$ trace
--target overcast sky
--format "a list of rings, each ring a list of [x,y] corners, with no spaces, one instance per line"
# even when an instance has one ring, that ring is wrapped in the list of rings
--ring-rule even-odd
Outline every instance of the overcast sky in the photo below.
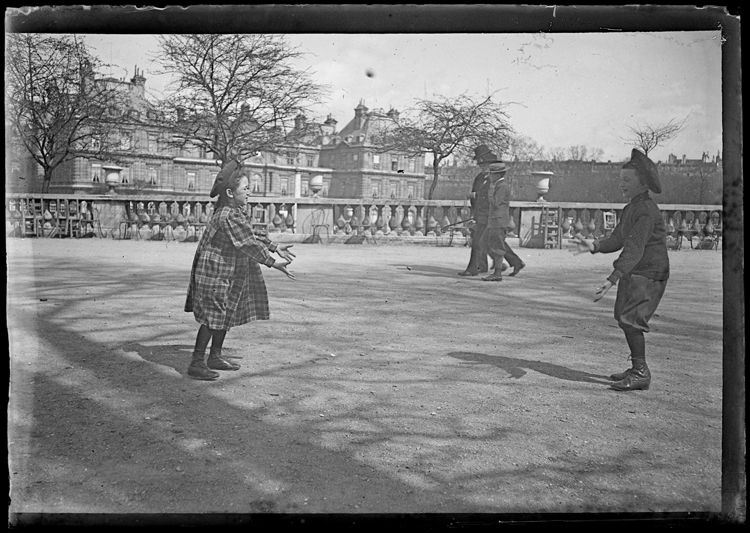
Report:
[[[413,104],[415,98],[467,94],[481,96],[494,92],[497,100],[508,104],[507,110],[513,129],[548,149],[580,145],[604,150],[603,160],[626,160],[631,149],[623,139],[629,135],[629,125],[644,124],[656,125],[688,117],[685,130],[669,145],[652,151],[653,159],[665,161],[670,153],[697,159],[706,150],[712,158],[721,150],[721,35],[719,31],[702,32],[515,34],[288,34],[289,42],[306,54],[299,68],[309,68],[316,81],[330,87],[325,104],[317,107],[315,120],[332,114],[342,128],[353,116],[353,110],[362,98],[369,109],[393,107],[402,111]],[[155,76],[151,55],[158,51],[156,35],[101,35],[86,35],[85,39],[104,62],[116,64],[111,75],[130,78],[136,65],[145,72],[147,87],[155,97],[166,91],[167,80]],[[375,73],[371,78],[365,74],[369,68]]]

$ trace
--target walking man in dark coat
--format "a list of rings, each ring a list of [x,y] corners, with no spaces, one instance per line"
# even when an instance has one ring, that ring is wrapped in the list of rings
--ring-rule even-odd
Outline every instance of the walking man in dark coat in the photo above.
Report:
[[[476,224],[472,230],[472,240],[470,261],[464,272],[457,273],[460,276],[475,276],[482,272],[489,271],[487,251],[483,246],[482,236],[487,226],[489,214],[489,200],[488,196],[489,186],[489,165],[497,160],[496,156],[487,145],[479,145],[475,150],[474,158],[481,169],[480,173],[475,177],[471,192],[468,196],[471,205],[473,218]]]

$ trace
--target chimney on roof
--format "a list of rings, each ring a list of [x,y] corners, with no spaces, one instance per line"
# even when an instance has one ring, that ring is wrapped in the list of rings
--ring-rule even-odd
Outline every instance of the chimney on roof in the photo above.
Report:
[[[300,130],[304,129],[306,122],[306,118],[304,114],[301,113],[296,116],[294,120],[295,124],[295,129]]]
[[[144,86],[147,79],[143,76],[143,72],[138,70],[138,68],[136,64],[133,78],[130,79],[131,83],[135,85]]]
[[[355,113],[355,129],[361,129],[364,123],[366,112],[367,114],[368,108],[364,104],[364,100],[360,100],[359,105],[354,109]]]
[[[385,114],[394,121],[398,121],[400,114],[400,112],[393,108],[392,108]]]

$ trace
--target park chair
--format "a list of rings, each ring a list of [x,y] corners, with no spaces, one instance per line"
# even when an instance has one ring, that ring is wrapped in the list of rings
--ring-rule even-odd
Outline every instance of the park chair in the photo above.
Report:
[[[330,226],[324,223],[325,219],[325,212],[319,208],[312,211],[310,215],[312,232],[311,239],[312,243],[323,242],[322,237],[322,230],[325,230],[327,239],[326,244],[330,244],[331,239],[330,232]]]
[[[607,238],[609,237],[616,226],[617,220],[616,213],[613,211],[607,211],[602,213],[603,215],[603,227],[604,237]]]

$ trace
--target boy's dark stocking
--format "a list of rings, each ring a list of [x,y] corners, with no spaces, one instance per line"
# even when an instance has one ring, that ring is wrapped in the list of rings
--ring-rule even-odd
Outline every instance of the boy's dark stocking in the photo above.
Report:
[[[240,365],[226,360],[221,357],[222,347],[227,331],[225,330],[212,330],[212,340],[211,347],[207,363],[208,368],[216,370],[229,370],[234,371],[239,370]]]
[[[204,380],[213,380],[219,377],[219,373],[208,369],[205,362],[205,354],[208,343],[212,337],[212,331],[206,325],[201,325],[197,334],[196,341],[191,363],[188,369],[188,376],[195,379]]]
[[[650,371],[646,363],[645,352],[645,338],[642,331],[635,328],[628,327],[623,329],[629,347],[631,351],[632,368],[620,374],[612,374],[612,378],[620,378],[617,382],[612,385],[612,388],[619,391],[642,390],[646,390],[650,387],[651,377]]]

